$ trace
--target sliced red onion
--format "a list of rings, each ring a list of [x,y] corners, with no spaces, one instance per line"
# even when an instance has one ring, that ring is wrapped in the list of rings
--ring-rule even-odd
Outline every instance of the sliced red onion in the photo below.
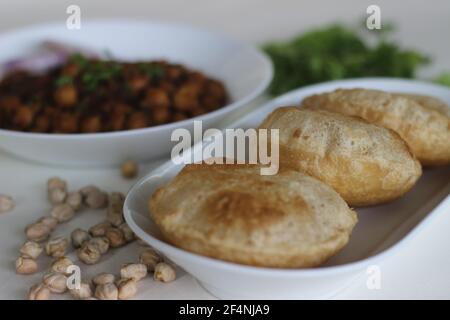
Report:
[[[23,57],[14,59],[6,62],[0,66],[0,75],[17,70],[24,70],[34,72],[40,72],[64,63],[70,56],[76,53],[79,53],[87,57],[93,58],[98,57],[98,54],[93,52],[93,51],[67,45],[58,42],[50,41],[45,41],[37,47],[37,51]]]

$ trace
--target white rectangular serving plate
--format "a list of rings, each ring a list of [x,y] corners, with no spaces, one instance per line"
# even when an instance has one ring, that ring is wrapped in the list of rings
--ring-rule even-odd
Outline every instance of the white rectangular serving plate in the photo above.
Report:
[[[399,250],[432,219],[440,214],[450,213],[450,167],[425,168],[423,175],[413,189],[399,199],[384,205],[356,209],[359,220],[346,247],[321,267],[309,269],[280,269],[260,268],[235,264],[204,257],[176,248],[165,242],[149,217],[147,207],[148,199],[157,187],[168,182],[182,169],[183,165],[177,165],[169,161],[145,177],[132,188],[125,202],[125,212],[126,220],[139,237],[162,252],[196,278],[206,289],[219,298],[245,298],[279,299],[302,298],[323,298],[331,296],[338,292],[362,271]],[[416,81],[395,79],[372,78],[335,81],[303,88],[290,92],[263,105],[227,127],[243,129],[257,127],[267,115],[277,107],[289,105],[298,105],[304,97],[341,88],[369,88],[395,92],[405,92],[430,95],[440,99],[450,105],[450,90],[440,86]],[[190,152],[201,152],[200,148],[194,146]]]

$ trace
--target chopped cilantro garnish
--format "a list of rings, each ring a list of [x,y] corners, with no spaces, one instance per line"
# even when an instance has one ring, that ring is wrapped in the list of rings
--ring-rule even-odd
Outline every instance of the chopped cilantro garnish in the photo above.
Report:
[[[415,76],[416,69],[428,62],[428,58],[420,52],[402,49],[397,43],[388,40],[387,34],[393,29],[391,25],[383,32],[377,31],[371,34],[375,37],[374,44],[369,45],[364,37],[360,36],[357,32],[341,25],[333,25],[328,27],[307,32],[290,41],[281,43],[271,43],[264,46],[265,51],[273,61],[275,72],[270,88],[271,94],[280,94],[295,88],[315,83],[337,79],[359,77],[382,76],[410,78]]]

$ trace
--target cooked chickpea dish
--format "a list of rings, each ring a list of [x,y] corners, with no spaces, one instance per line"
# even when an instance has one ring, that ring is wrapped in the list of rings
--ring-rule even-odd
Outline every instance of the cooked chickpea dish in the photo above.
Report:
[[[219,81],[210,78],[199,72],[190,70],[183,66],[162,61],[138,62],[120,62],[112,60],[93,59],[77,54],[70,57],[66,63],[39,74],[23,71],[11,71],[0,82],[0,128],[11,130],[44,133],[90,133],[137,129],[188,119],[223,107],[229,101],[225,86]]]

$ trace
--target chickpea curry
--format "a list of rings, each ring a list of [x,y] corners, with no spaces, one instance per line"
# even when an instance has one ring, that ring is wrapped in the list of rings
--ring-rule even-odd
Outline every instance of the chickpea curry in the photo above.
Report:
[[[149,127],[191,118],[220,108],[228,103],[228,95],[224,86],[221,82],[177,64],[171,64],[165,61],[133,62],[120,62],[112,60],[103,60],[88,58],[79,54],[74,54],[62,65],[52,68],[44,73],[36,73],[20,70],[9,72],[0,82],[0,128],[19,131],[47,133],[90,133],[126,130]]]

